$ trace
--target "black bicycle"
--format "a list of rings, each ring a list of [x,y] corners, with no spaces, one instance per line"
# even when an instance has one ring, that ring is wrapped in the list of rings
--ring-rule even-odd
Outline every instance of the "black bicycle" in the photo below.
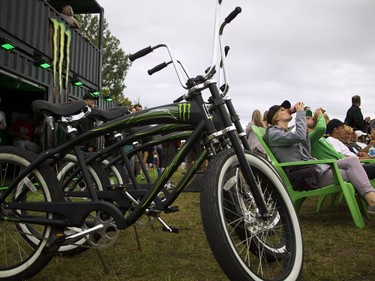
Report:
[[[47,264],[60,247],[84,238],[94,245],[119,230],[131,226],[144,214],[155,215],[161,211],[173,211],[172,204],[181,193],[183,189],[205,160],[209,160],[201,195],[202,220],[208,241],[217,260],[223,270],[231,280],[296,280],[300,277],[303,260],[303,243],[298,219],[292,203],[278,175],[266,160],[243,150],[246,145],[244,134],[231,102],[226,96],[228,84],[221,90],[213,78],[218,67],[215,62],[203,75],[188,79],[184,87],[188,92],[172,104],[160,106],[117,118],[80,135],[75,134],[74,124],[90,112],[83,101],[57,105],[42,101],[33,102],[34,113],[44,116],[50,116],[65,126],[70,140],[38,155],[12,147],[0,147],[0,187],[1,221],[0,234],[2,238],[0,270],[0,280],[20,280],[28,278],[37,273]],[[136,188],[124,185],[110,185],[104,190],[95,189],[86,165],[90,160],[83,156],[78,146],[91,138],[105,135],[114,131],[155,124],[159,124],[125,138],[123,143],[131,143],[135,140],[165,132],[175,134],[192,131],[170,164],[150,188]],[[52,166],[73,150],[87,190],[81,191],[81,196],[89,200],[67,200]],[[162,200],[157,196],[193,147],[198,144],[204,147],[191,168],[167,197]],[[236,8],[220,26],[219,18],[220,0],[217,4],[214,50],[220,50],[222,64],[225,72],[225,52],[220,41],[225,26],[242,10]],[[166,45],[158,45],[141,50],[130,57],[134,60]],[[209,91],[211,97],[205,102],[201,91]],[[178,64],[170,53],[172,62],[177,72]],[[122,144],[121,140],[113,145],[113,149]],[[99,157],[100,152],[91,158]]]

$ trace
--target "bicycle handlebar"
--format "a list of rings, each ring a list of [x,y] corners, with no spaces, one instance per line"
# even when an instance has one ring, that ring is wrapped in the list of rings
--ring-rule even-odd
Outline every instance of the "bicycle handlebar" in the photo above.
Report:
[[[159,71],[166,67],[171,63],[173,62],[171,61],[167,62],[169,63],[164,62],[147,71],[149,75],[155,74],[154,73]]]
[[[236,7],[225,19],[221,26],[219,31],[219,35],[222,35],[223,31],[225,26],[231,22],[238,14],[242,12],[242,11],[241,7]]]
[[[172,102],[174,103],[178,103],[184,100],[185,99],[185,95],[183,95],[181,96]]]
[[[225,68],[224,60],[229,48],[228,46],[224,49],[221,48],[221,36],[223,32],[225,26],[231,22],[238,14],[242,12],[241,7],[236,7],[225,19],[223,23],[219,25],[218,11],[222,1],[218,0],[217,4],[215,31],[216,36],[215,37],[213,50],[212,57],[212,62],[210,67],[206,71],[206,73],[203,79],[207,80],[213,77],[216,72],[215,68],[216,68],[217,59],[216,55],[218,50],[220,50],[221,56],[220,67],[223,70],[226,83],[224,83],[228,85],[227,80],[227,76]],[[133,54],[129,55],[129,60],[133,62],[133,61],[146,55],[150,53],[157,48],[162,47],[166,47],[171,61],[162,63],[147,71],[149,75],[151,75],[163,69],[171,63],[172,63],[175,69],[179,81],[181,85],[184,89],[188,89],[176,64],[179,63],[184,71],[187,77],[190,78],[190,76],[180,62],[175,60],[172,55],[170,48],[166,44],[161,44],[153,47],[149,46]],[[176,101],[181,99],[183,97],[179,97]]]
[[[129,60],[132,62],[139,58],[140,58],[152,52],[153,52],[154,48],[153,49],[150,45],[149,47],[147,47],[139,51],[134,54],[129,55]]]
[[[225,22],[228,24],[240,13],[241,13],[242,10],[241,7],[237,7],[225,18]]]

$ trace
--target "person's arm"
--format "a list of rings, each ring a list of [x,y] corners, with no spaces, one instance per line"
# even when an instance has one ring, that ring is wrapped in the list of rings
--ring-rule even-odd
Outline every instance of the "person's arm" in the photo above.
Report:
[[[316,121],[316,125],[314,129],[309,133],[309,136],[311,144],[313,144],[318,141],[319,141],[320,138],[324,136],[326,129],[326,123],[323,114],[319,114]]]
[[[72,16],[73,21],[72,19],[73,24],[72,22],[72,27],[76,29],[80,29],[80,25],[77,20],[73,17]]]
[[[295,128],[296,128],[295,132],[287,131],[279,127],[275,126],[270,127],[268,130],[267,136],[265,140],[270,146],[287,146],[306,141],[306,133],[307,129],[305,111],[298,111],[296,114],[296,120],[295,124],[296,124]]]

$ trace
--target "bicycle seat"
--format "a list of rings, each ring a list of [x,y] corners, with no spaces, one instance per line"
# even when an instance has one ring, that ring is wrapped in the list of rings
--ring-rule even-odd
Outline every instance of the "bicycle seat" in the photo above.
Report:
[[[96,108],[92,108],[89,117],[92,118],[106,122],[120,117],[122,116],[130,113],[129,109],[125,106],[121,106],[121,107],[112,108],[108,109],[105,110]]]
[[[31,103],[31,104],[34,114],[38,115],[42,115],[44,111],[47,111],[54,114],[55,115],[61,116],[65,116],[75,114],[81,112],[84,107],[86,107],[86,102],[82,100],[80,100],[64,103],[55,104],[42,100],[36,100]]]

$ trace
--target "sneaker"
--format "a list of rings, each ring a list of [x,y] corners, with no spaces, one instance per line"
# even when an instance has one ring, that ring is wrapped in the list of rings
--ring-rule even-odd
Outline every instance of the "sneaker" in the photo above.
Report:
[[[375,215],[375,206],[368,206],[367,211],[367,213]]]

